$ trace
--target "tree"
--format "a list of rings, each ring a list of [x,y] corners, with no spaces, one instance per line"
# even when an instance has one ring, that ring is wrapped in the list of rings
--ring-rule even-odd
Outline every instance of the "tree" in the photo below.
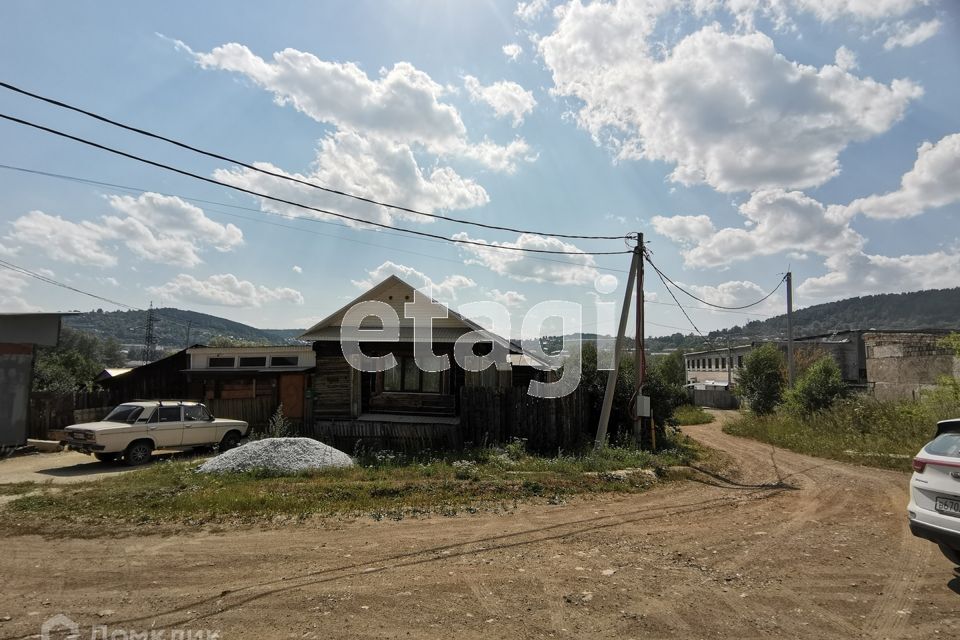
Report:
[[[226,348],[237,347],[241,347],[264,346],[265,342],[251,341],[224,335],[217,335],[210,338],[207,342],[207,346],[212,347]]]
[[[97,374],[106,367],[122,365],[124,361],[118,342],[112,339],[102,340],[96,336],[62,326],[59,342],[56,346],[38,348],[34,367],[33,388],[39,391],[73,392],[79,389],[91,387]]]
[[[793,388],[786,393],[786,405],[792,410],[802,415],[807,416],[821,410],[829,408],[835,401],[846,395],[847,388],[842,378],[842,374],[838,365],[832,356],[826,355],[814,362],[797,380]]]
[[[953,332],[938,341],[940,346],[951,349],[960,357],[960,333]]]
[[[785,378],[783,372],[783,363],[784,359],[778,348],[772,344],[767,343],[751,351],[744,359],[744,366],[740,373],[737,385],[737,389],[741,398],[745,400],[753,413],[760,415],[771,413],[781,401],[785,384]]]

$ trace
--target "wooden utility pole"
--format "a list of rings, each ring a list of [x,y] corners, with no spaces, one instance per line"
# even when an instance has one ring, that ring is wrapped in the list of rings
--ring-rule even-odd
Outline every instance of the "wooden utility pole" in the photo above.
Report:
[[[643,419],[640,413],[642,390],[645,372],[644,331],[644,261],[643,254],[644,236],[642,232],[638,234],[637,245],[633,251],[637,257],[636,294],[636,312],[635,335],[634,364],[636,386],[634,396],[633,428],[634,438],[637,445],[642,444],[642,431]]]
[[[793,388],[795,378],[794,341],[793,324],[793,299],[792,272],[788,271],[786,275],[787,301],[787,331],[788,335],[787,346],[788,374],[788,385]]]
[[[608,373],[605,391],[595,442],[595,449],[601,449],[605,444],[607,431],[619,369],[620,361],[632,294],[638,269],[638,264],[640,257],[639,251],[634,250],[631,264],[628,274],[628,280],[624,296],[618,331],[614,347],[613,367]]]

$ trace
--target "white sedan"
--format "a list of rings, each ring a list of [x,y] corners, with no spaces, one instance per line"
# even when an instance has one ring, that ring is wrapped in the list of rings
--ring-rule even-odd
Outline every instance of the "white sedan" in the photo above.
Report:
[[[101,421],[70,426],[66,428],[67,439],[65,443],[70,449],[93,455],[100,461],[111,462],[122,456],[127,465],[135,466],[149,462],[155,449],[185,450],[216,445],[222,450],[233,448],[248,434],[249,426],[246,421],[216,418],[199,402],[163,400],[129,402],[117,406]]]
[[[911,531],[914,535],[937,543],[945,556],[956,565],[960,566],[960,419],[939,421],[936,438],[924,446],[913,461],[914,472],[911,479],[911,498],[907,508]]]

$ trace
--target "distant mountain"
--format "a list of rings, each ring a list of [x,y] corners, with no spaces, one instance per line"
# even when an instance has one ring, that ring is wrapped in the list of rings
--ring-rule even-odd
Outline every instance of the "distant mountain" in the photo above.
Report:
[[[824,334],[847,329],[952,329],[960,331],[960,287],[895,294],[885,294],[857,297],[807,307],[794,311],[794,333],[796,337]],[[760,321],[753,321],[726,329],[708,332],[708,340],[724,343],[728,337],[732,343],[745,342],[761,339],[775,339],[785,337],[787,328],[786,313]],[[687,350],[703,348],[707,342],[693,331],[646,339],[646,350],[657,352],[680,348]],[[560,349],[561,337],[551,336],[543,339],[546,351],[551,352]],[[595,339],[594,334],[584,334],[583,339]],[[627,347],[633,347],[633,338],[627,338]]]
[[[813,306],[794,311],[795,336],[815,335],[848,329],[960,329],[960,288],[857,297]],[[264,344],[295,344],[303,329],[260,329],[212,315],[172,308],[154,309],[155,319],[154,332],[159,346],[167,349],[182,348],[188,343],[203,344],[218,336]],[[140,345],[144,342],[147,311],[120,311],[106,312],[98,310],[64,318],[67,326],[103,337],[113,337],[123,344]],[[786,314],[760,321],[752,321],[740,326],[711,332],[706,336],[711,340],[745,342],[758,339],[786,336]],[[691,349],[704,347],[705,340],[692,332],[675,334],[647,339],[647,349],[654,352],[678,348]],[[543,338],[547,352],[560,350],[561,340],[557,335]],[[596,339],[596,334],[583,334],[584,339]],[[627,339],[627,346],[633,347],[633,339]]]
[[[191,344],[204,344],[217,336],[263,344],[297,344],[296,337],[303,333],[303,329],[260,329],[212,315],[172,308],[154,308],[154,333],[158,346],[164,349],[179,349]],[[90,333],[103,338],[114,338],[122,344],[133,345],[142,345],[144,341],[148,311],[107,311],[98,310],[65,317],[64,324],[74,329]]]

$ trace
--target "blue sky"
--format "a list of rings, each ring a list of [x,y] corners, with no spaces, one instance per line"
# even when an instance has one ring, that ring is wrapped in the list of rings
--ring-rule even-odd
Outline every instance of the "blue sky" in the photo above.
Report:
[[[5,2],[0,9],[0,78],[16,85],[221,153],[355,193],[459,218],[546,232],[603,235],[643,231],[659,267],[711,303],[734,305],[758,299],[791,267],[799,306],[857,295],[956,286],[960,281],[960,16],[953,2],[914,0],[780,0],[668,2],[448,2],[215,3]],[[629,256],[584,256],[558,262],[389,234],[269,203],[0,121],[0,163],[134,187],[134,191],[97,187],[0,169],[0,258],[88,291],[136,306],[178,306],[267,327],[307,327],[392,272],[453,305],[494,298],[518,314],[551,298],[591,304],[612,275],[623,283]],[[587,251],[620,249],[622,241],[560,240],[467,227],[353,203],[149,141],[1,90],[0,110],[236,184],[395,226],[518,246]],[[112,307],[5,270],[0,271],[0,310]],[[649,335],[690,327],[659,282],[647,277]],[[744,322],[748,316],[695,309],[690,312],[701,331]],[[782,291],[754,311],[773,315],[785,308]],[[614,301],[623,289],[599,296]]]

